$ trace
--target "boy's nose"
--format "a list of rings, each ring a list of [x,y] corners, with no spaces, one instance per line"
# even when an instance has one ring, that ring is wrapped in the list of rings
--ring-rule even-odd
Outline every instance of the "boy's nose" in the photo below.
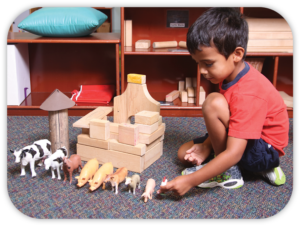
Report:
[[[199,67],[200,73],[200,74],[205,75],[207,74],[207,70],[203,67]]]

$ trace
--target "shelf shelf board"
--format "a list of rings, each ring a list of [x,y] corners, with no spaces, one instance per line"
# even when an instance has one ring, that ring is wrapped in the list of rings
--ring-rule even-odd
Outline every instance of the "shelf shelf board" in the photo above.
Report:
[[[187,49],[182,48],[178,47],[170,48],[155,48],[151,47],[147,49],[136,49],[134,46],[130,47],[126,46],[125,48],[124,46],[124,54],[127,55],[190,55]]]
[[[44,37],[40,36],[27,32],[8,32],[7,41],[7,43],[88,43],[93,44],[93,43],[97,44],[104,43],[120,43],[120,33],[92,33],[91,35],[83,37],[74,37],[72,38],[68,37],[64,38],[60,37]]]

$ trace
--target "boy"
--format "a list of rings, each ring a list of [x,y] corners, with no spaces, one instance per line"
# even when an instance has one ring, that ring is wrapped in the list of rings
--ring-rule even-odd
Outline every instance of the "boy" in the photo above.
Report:
[[[283,148],[287,146],[289,125],[286,107],[279,93],[270,81],[245,61],[248,38],[248,25],[239,12],[232,8],[211,8],[198,18],[190,28],[187,34],[187,47],[193,59],[198,63],[201,75],[214,84],[219,84],[220,93],[212,93],[208,95],[202,107],[203,115],[208,133],[205,137],[198,138],[182,145],[178,151],[178,157],[183,164],[190,167],[185,169],[180,176],[160,187],[157,193],[163,193],[170,190],[179,195],[183,195],[191,188],[195,186],[207,188],[218,186],[229,189],[240,188],[244,183],[239,167],[261,174],[268,179],[272,185],[280,185],[285,183],[285,176],[279,165],[279,157],[284,155]],[[206,164],[202,164],[212,153],[215,157]]]

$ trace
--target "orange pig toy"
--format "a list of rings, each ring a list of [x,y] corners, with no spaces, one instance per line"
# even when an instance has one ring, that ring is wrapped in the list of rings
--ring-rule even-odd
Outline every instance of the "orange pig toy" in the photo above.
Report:
[[[115,194],[118,194],[118,186],[121,182],[125,180],[125,179],[128,174],[128,170],[126,169],[128,168],[122,167],[120,168],[114,173],[106,176],[105,181],[106,182],[110,181],[112,186],[112,191],[114,188],[115,186]]]
[[[79,180],[77,186],[80,187],[84,186],[88,181],[88,180],[92,179],[92,178],[98,169],[99,165],[98,160],[96,158],[90,159],[84,166],[81,171],[80,176],[74,177]]]
[[[92,180],[89,180],[90,187],[89,190],[92,191],[93,191],[100,187],[100,186],[103,182],[103,189],[105,189],[105,184],[104,179],[105,181],[106,176],[113,173],[113,166],[111,162],[110,162],[103,164],[97,171],[94,176]]]

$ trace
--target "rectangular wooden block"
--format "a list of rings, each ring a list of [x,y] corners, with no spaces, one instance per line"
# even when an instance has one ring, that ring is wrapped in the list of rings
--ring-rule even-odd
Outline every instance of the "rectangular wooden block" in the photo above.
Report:
[[[185,89],[187,90],[188,87],[193,87],[192,82],[192,78],[190,77],[186,77],[185,82]]]
[[[204,102],[206,97],[206,93],[203,87],[201,86],[200,85],[199,99],[199,105],[202,105]]]
[[[114,139],[118,140],[119,134],[118,133],[110,132],[110,139]]]
[[[178,91],[184,91],[185,89],[185,81],[179,81],[178,84]]]
[[[96,147],[108,150],[109,148],[109,140],[102,140],[90,138],[91,137],[87,134],[79,134],[77,137],[77,142],[80,144],[89,146]]]
[[[195,103],[196,102],[195,99],[197,98],[192,97],[188,97],[188,103]]]
[[[170,93],[166,95],[166,101],[168,102],[172,102],[174,100],[179,97],[180,92],[177,90],[175,90]]]
[[[151,125],[158,121],[159,117],[159,113],[158,112],[150,111],[141,111],[136,114],[135,115],[135,123],[139,124],[150,125]]]
[[[164,133],[162,136],[160,136],[151,143],[149,144],[145,144],[146,146],[146,152],[147,152],[151,149],[157,144],[162,141],[163,141],[164,137]]]
[[[146,75],[139,74],[135,74],[131,73],[132,74],[128,74],[127,77],[127,82],[139,84],[145,84],[146,82]]]
[[[139,143],[150,144],[154,141],[159,137],[163,135],[165,131],[165,123],[162,123],[157,130],[153,133],[149,135],[150,134],[144,134],[140,133],[139,136]]]
[[[98,160],[99,164],[103,164],[107,162],[112,162],[113,166],[117,168],[124,167],[125,167],[130,171],[141,173],[144,169],[144,162],[145,164],[144,156],[140,156],[113,150],[107,150],[99,148],[77,144],[77,153],[81,158],[81,160],[86,161],[91,160],[89,159],[95,158]]]
[[[125,23],[124,26],[125,24],[124,30],[125,28],[125,46],[132,46],[132,20],[125,20],[124,23]]]
[[[148,168],[151,165],[162,156],[163,152],[163,141],[161,141],[158,143],[151,149],[147,152],[146,151],[145,158],[144,169]]]
[[[135,47],[136,48],[149,48],[151,45],[151,41],[149,40],[138,40],[137,42],[136,40]]]
[[[110,122],[110,132],[117,133],[118,133],[119,124],[118,123],[114,123]]]
[[[156,122],[155,123],[151,125],[147,125],[135,123],[135,125],[138,125],[139,127],[139,133],[150,134],[151,134],[158,129],[158,121]]]
[[[105,117],[111,112],[113,108],[111,107],[97,107],[97,108],[81,118],[74,123],[73,122],[73,127],[81,128],[85,128],[89,129],[90,128],[89,124],[91,119],[102,119],[106,120],[108,119],[103,117]]]
[[[190,97],[195,97],[195,91],[193,87],[188,87],[187,90],[187,96]]]
[[[182,91],[181,90],[180,95],[181,102],[188,102],[188,98],[187,93],[186,91]]]
[[[126,144],[135,146],[136,145],[139,143],[139,127],[140,126],[131,124],[123,123],[119,125],[119,131],[118,142]]]
[[[158,125],[159,127],[162,123],[162,116],[159,116]]]
[[[110,122],[107,120],[92,119],[91,121],[90,119],[90,137],[93,138],[98,139],[105,140],[109,139],[110,135],[110,125],[109,127]]]
[[[178,44],[177,41],[163,41],[161,42],[153,42],[153,48],[168,48],[177,47]]]
[[[119,142],[115,139],[109,139],[109,149],[112,150],[119,151],[135,155],[143,156],[146,152],[146,145],[140,143],[134,146],[125,144]]]

